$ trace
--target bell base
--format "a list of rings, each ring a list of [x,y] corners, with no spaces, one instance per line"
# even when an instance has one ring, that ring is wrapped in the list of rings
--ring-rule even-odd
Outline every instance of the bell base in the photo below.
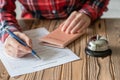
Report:
[[[96,57],[105,57],[112,54],[112,50],[110,49],[103,51],[91,51],[90,49],[86,48],[85,49],[85,53],[88,55]]]

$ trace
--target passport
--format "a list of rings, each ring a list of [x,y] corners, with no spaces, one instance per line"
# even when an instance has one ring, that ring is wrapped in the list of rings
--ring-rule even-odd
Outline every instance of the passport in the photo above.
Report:
[[[40,39],[40,43],[44,45],[55,47],[62,48],[64,48],[75,40],[79,37],[85,33],[83,32],[81,33],[69,34],[62,31],[61,30],[62,27],[59,27],[47,35],[41,38]]]

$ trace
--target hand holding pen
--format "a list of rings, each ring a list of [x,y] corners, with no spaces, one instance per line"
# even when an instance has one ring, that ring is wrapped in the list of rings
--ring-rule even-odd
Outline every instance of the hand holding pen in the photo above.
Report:
[[[28,54],[29,53],[30,53],[37,58],[39,58],[40,60],[40,58],[37,54],[32,48],[32,42],[30,38],[26,35],[25,34],[18,31],[14,32],[13,32],[7,28],[4,28],[4,23],[3,26],[4,30],[10,35],[6,38],[4,45],[5,45],[5,50],[10,56],[17,57],[22,57]]]
[[[26,55],[31,52],[31,49],[29,47],[25,46],[20,43],[15,39],[9,35],[6,39],[4,44],[5,46],[5,50],[8,54],[9,55],[13,57],[22,57]],[[26,42],[27,45],[31,47],[32,47],[31,40],[24,34],[20,32],[14,32],[14,34],[18,36],[20,38],[25,42]]]

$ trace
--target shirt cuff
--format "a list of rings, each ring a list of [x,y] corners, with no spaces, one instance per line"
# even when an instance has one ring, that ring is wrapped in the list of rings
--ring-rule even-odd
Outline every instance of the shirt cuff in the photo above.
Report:
[[[97,12],[94,8],[93,9],[91,5],[86,4],[78,11],[84,13],[90,17],[92,21],[96,20],[98,18],[97,13]]]
[[[2,43],[4,43],[6,39],[9,35],[5,30],[4,31],[0,31],[0,39]],[[17,31],[21,31],[16,28],[17,27],[12,26],[9,26],[9,28],[12,32]]]

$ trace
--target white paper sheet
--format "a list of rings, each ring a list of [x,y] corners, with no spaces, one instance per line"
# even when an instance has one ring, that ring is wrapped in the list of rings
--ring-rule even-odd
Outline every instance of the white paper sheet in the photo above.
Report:
[[[41,60],[36,59],[35,57],[30,54],[22,58],[14,58],[9,56],[4,52],[4,48],[1,46],[3,46],[0,42],[0,58],[7,70],[10,76],[12,77],[24,74],[33,72],[41,70],[52,67],[56,66],[72,61],[79,59],[80,58],[76,56],[71,50],[67,49],[61,49],[50,47],[44,46],[39,44],[39,38],[49,33],[48,32],[45,28],[40,28],[36,29],[27,31],[24,32],[32,39],[33,43],[33,48],[41,58]]]

